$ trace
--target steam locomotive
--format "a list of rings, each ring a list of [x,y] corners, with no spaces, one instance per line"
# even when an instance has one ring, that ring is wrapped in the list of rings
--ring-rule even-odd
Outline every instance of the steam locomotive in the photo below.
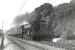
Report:
[[[50,38],[50,34],[48,32],[47,26],[42,25],[42,27],[39,22],[35,21],[31,23],[29,22],[26,23],[17,27],[15,27],[13,28],[11,33],[13,34],[9,34],[16,37],[18,37],[19,36],[24,39],[31,40],[46,40],[46,38]],[[43,21],[42,24],[45,24]],[[46,24],[47,24],[47,23],[46,22]],[[16,34],[15,35],[15,33],[16,33]]]
[[[20,26],[17,30],[18,33],[20,30],[21,35],[23,39],[32,40],[40,40],[44,39],[45,35],[44,33],[40,31],[40,24],[36,21],[32,23],[27,23],[23,25]]]

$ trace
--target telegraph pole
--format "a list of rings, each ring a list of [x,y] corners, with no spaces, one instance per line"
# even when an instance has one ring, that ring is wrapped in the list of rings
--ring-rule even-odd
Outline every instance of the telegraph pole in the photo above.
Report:
[[[2,49],[0,50],[3,50],[4,46],[4,27],[3,29],[4,25],[4,21],[2,21],[2,35],[3,35],[1,43],[1,47]]]
[[[3,29],[4,25],[4,21],[2,21],[2,30],[4,33],[4,27]]]

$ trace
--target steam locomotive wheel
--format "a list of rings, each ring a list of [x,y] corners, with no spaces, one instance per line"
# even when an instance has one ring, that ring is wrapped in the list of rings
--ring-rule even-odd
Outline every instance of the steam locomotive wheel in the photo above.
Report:
[[[31,35],[30,37],[29,37],[31,41],[32,39]]]

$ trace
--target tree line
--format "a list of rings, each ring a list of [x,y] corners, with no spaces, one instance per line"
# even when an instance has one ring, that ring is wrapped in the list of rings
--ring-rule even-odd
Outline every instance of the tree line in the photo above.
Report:
[[[14,21],[15,24],[20,24],[25,21],[32,22],[36,21],[40,23],[41,29],[43,32],[48,33],[53,37],[59,37],[68,38],[68,36],[71,37],[69,36],[73,37],[72,33],[73,35],[75,32],[74,33],[75,29],[75,21],[74,23],[75,15],[75,9],[74,0],[73,0],[69,3],[64,3],[57,6],[53,7],[54,6],[49,3],[45,3],[42,5],[36,8],[33,12],[29,13],[25,13],[24,15],[17,16]]]

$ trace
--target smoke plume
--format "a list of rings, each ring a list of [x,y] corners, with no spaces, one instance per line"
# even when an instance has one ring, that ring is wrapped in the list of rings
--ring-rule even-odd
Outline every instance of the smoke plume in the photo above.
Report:
[[[37,16],[36,13],[32,12],[33,13],[26,13],[22,15],[16,16],[16,18],[15,18],[13,23],[16,25],[22,24],[24,21],[32,22],[36,20]]]

